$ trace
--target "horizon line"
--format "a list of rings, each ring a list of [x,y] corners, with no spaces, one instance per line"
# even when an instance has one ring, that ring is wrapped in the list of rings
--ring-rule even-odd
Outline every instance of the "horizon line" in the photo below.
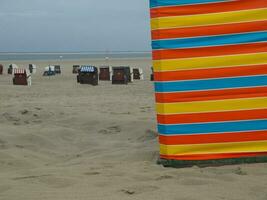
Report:
[[[66,52],[62,51],[64,52],[55,51],[47,52],[0,52],[0,54],[4,55],[5,54],[92,54],[96,53],[101,54],[106,54],[106,55],[114,53],[152,53],[152,51],[147,51],[143,50],[145,51],[80,51]]]

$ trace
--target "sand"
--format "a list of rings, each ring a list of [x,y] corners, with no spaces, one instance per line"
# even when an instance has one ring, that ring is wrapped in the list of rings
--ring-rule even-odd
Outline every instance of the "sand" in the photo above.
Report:
[[[109,82],[100,82],[99,86],[80,85],[76,83],[76,76],[71,73],[73,64],[93,64],[97,65],[107,64],[105,60],[73,61],[61,61],[62,75],[51,77],[42,77],[43,67],[49,64],[57,64],[58,62],[39,61],[15,62],[19,65],[27,66],[28,62],[38,64],[38,72],[33,77],[31,87],[15,86],[11,85],[11,76],[6,75],[6,69],[8,62],[2,62],[5,66],[4,76],[0,76],[0,200],[126,200],[145,199],[159,200],[267,200],[267,164],[235,165],[231,166],[200,168],[196,167],[180,169],[166,168],[156,164],[158,156],[158,148],[154,102],[153,83],[149,81],[151,61],[147,59],[125,60],[109,60],[110,65],[126,65],[142,67],[145,72],[145,80],[126,85],[113,85]]]

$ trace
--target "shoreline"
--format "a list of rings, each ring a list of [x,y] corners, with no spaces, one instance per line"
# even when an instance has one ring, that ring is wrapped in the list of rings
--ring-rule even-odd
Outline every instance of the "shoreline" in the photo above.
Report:
[[[26,59],[10,60],[4,60],[0,59],[0,62],[11,62],[11,63],[15,61],[16,62],[32,62],[30,61],[43,62],[49,61],[56,62],[68,62],[75,61],[79,62],[88,61],[102,61],[107,62],[105,58],[94,58],[82,59],[76,58],[78,59],[73,59],[69,58],[71,59],[65,59],[61,60],[57,59]],[[128,60],[134,60],[132,61],[139,60],[152,60],[152,58],[150,57],[136,57],[130,58],[126,57],[124,58],[109,58],[109,61],[113,61]]]

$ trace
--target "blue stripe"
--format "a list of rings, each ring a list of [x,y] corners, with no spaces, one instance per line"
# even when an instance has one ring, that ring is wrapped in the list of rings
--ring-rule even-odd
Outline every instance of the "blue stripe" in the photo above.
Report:
[[[191,91],[206,90],[223,89],[238,88],[245,87],[249,87],[266,86],[267,84],[267,75],[262,75],[264,76],[256,76],[240,77],[230,78],[212,79],[202,80],[186,81],[164,82],[155,82],[155,91],[158,92],[174,92]]]
[[[152,47],[154,50],[161,49],[167,49],[186,48],[201,47],[212,46],[216,46],[234,44],[246,43],[259,42],[267,41],[267,32],[252,32],[254,33],[234,34],[225,35],[213,36],[205,37],[185,38],[181,39],[161,40],[156,40],[152,41]]]
[[[155,7],[166,6],[171,6],[182,5],[199,4],[209,3],[222,2],[226,2],[230,0],[150,0],[150,6],[151,8]]]
[[[193,134],[201,134],[214,133],[235,132],[245,131],[262,130],[267,130],[267,120],[265,119],[263,120],[244,121],[226,122],[213,123],[195,124],[189,124],[169,125],[158,125],[158,129],[159,133],[166,135]]]

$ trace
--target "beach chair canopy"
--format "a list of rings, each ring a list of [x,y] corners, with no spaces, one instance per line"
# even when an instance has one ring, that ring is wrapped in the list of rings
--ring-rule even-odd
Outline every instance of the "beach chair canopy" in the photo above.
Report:
[[[45,71],[55,71],[55,66],[47,66],[46,68],[45,66]]]
[[[26,69],[15,68],[13,73],[16,74],[26,74]]]
[[[97,68],[94,66],[90,66],[82,65],[80,69],[81,74],[82,73],[86,73],[95,72],[97,71]]]
[[[16,64],[10,64],[9,67],[10,68],[12,69],[19,68]]]

